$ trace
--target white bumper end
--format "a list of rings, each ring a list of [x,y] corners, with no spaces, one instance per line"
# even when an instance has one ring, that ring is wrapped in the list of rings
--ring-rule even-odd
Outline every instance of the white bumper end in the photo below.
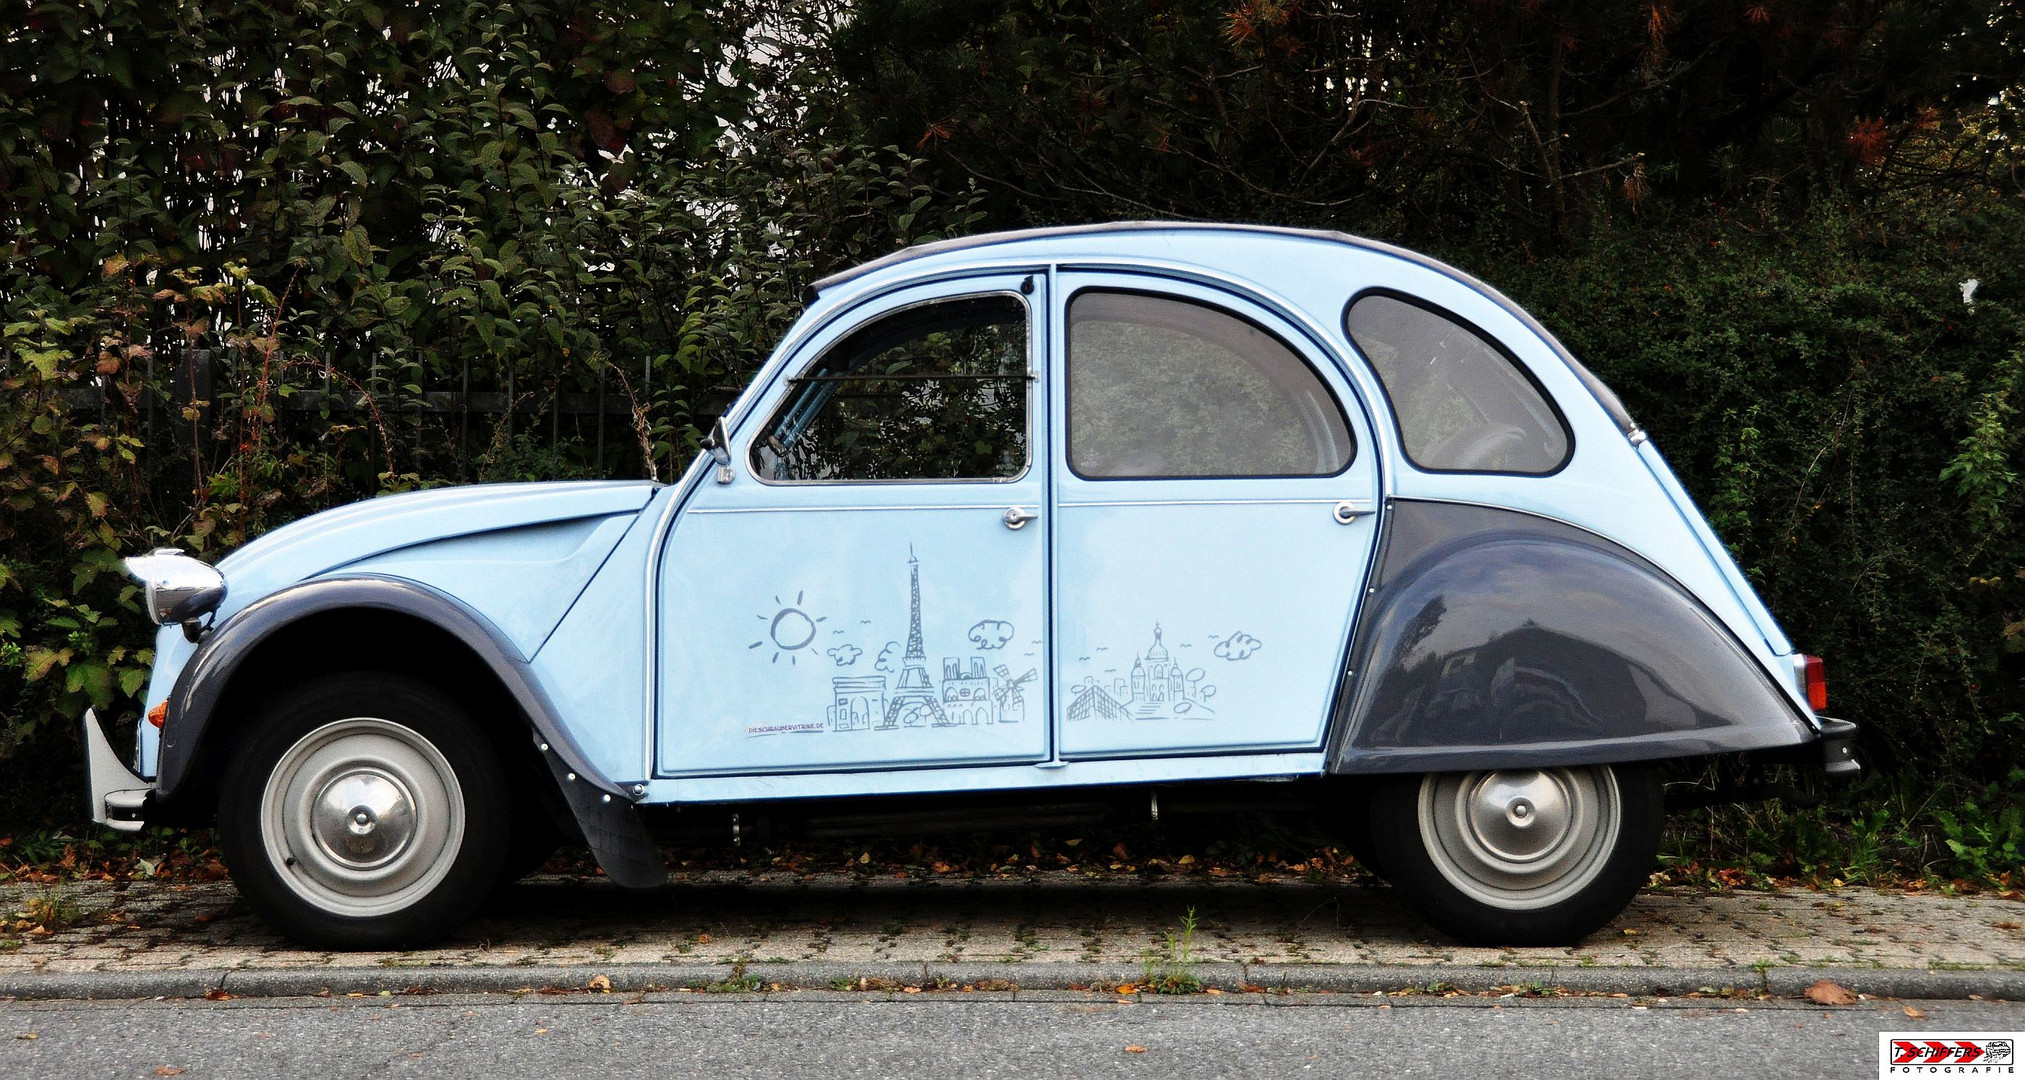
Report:
[[[131,771],[112,748],[93,710],[88,709],[83,717],[83,735],[86,748],[90,809],[94,821],[115,830],[130,832],[139,831],[144,825],[143,816],[152,785]]]

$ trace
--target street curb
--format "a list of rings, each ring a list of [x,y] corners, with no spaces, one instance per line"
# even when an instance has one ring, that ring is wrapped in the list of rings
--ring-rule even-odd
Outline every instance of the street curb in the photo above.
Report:
[[[1004,963],[828,962],[793,963],[522,966],[448,966],[77,972],[0,974],[0,1000],[191,998],[217,993],[252,998],[334,995],[482,994],[581,990],[602,975],[615,993],[680,989],[891,990],[903,987],[973,986],[979,989],[1051,991],[1097,988],[1107,991],[1146,980],[1141,965],[1055,962]],[[1821,978],[1873,997],[1928,999],[1988,998],[2025,1001],[2025,971],[1834,968],[1670,968],[1200,963],[1189,969],[1205,986],[1225,991],[1372,993],[1441,988],[1469,992],[1524,985],[1582,993],[1653,997],[1725,991],[1793,997]]]

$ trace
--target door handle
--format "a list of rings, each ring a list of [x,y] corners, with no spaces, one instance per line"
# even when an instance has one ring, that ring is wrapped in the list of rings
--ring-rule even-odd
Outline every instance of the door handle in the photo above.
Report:
[[[1039,517],[1038,513],[1016,506],[1007,508],[1002,517],[1002,522],[1008,529],[1017,530],[1022,528],[1029,522],[1035,520]]]
[[[1352,523],[1359,517],[1373,513],[1370,508],[1347,501],[1336,503],[1332,511],[1332,517],[1337,523],[1347,525]]]

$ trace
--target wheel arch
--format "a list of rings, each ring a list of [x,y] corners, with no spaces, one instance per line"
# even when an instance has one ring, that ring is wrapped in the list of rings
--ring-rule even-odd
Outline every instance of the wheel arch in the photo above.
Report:
[[[237,729],[252,723],[264,694],[279,684],[338,670],[393,670],[416,676],[446,690],[473,710],[508,762],[513,780],[540,786],[524,794],[562,806],[610,876],[621,884],[658,884],[664,878],[658,854],[632,807],[631,795],[593,766],[554,708],[526,661],[494,625],[454,597],[419,582],[376,575],[353,575],[313,580],[279,591],[248,606],[207,635],[172,687],[160,750],[154,802],[173,820],[206,819],[215,805],[217,779]]]

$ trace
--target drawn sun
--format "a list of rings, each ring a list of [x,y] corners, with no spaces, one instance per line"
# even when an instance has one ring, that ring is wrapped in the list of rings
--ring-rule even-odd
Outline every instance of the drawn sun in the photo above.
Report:
[[[774,615],[757,615],[758,619],[769,623],[766,637],[752,643],[748,648],[756,650],[771,644],[775,650],[771,661],[776,664],[783,654],[788,655],[791,665],[797,663],[796,653],[813,648],[818,634],[818,625],[827,621],[826,617],[813,617],[802,609],[805,593],[799,591],[792,605],[784,603],[778,595],[773,598],[779,608]]]

